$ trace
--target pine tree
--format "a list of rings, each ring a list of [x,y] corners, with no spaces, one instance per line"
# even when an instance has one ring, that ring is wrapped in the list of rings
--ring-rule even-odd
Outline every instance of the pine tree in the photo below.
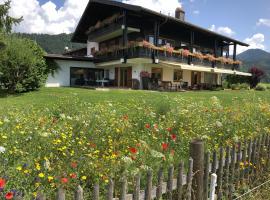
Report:
[[[2,4],[0,4],[0,32],[5,33],[11,33],[12,29],[12,26],[15,25],[19,24],[23,19],[23,17],[17,18],[16,18],[9,16],[9,11],[11,7],[11,0],[7,0]]]

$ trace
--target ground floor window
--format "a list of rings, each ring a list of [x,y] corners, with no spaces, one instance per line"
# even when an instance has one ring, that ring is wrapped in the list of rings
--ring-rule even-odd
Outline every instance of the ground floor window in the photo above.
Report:
[[[152,68],[152,72],[151,77],[152,79],[161,80],[162,78],[162,68]]]
[[[204,82],[208,84],[217,85],[217,74],[211,73],[205,73],[204,76]]]
[[[87,68],[81,68],[74,67],[70,68],[70,85],[73,86],[95,86],[99,83],[96,82],[99,80],[103,80],[104,78],[104,71],[103,69]]]
[[[178,82],[182,80],[183,78],[183,71],[178,69],[175,69],[174,72],[174,82]]]

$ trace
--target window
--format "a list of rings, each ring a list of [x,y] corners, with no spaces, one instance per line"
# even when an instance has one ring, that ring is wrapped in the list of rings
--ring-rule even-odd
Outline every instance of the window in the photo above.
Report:
[[[161,80],[162,78],[162,69],[160,68],[152,68],[152,76],[151,74],[152,79]]]
[[[174,82],[177,82],[183,79],[183,71],[181,70],[176,69],[175,71],[174,69]]]
[[[217,74],[209,73],[204,73],[204,82],[207,84],[211,84],[216,85],[217,83]]]
[[[154,37],[153,36],[149,36],[149,43],[154,44]]]
[[[109,79],[109,72],[110,72],[107,68],[104,72],[104,77],[105,79]]]
[[[94,86],[98,83],[95,82],[98,80],[102,80],[104,77],[104,70],[100,69],[86,68],[79,68],[74,67],[70,68],[70,85],[73,86],[83,86],[85,85]]]

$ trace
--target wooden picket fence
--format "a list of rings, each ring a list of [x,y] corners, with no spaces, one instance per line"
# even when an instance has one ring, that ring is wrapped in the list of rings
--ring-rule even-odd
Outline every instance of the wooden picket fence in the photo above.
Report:
[[[217,151],[204,153],[204,143],[199,140],[192,141],[190,145],[190,158],[187,166],[187,170],[184,169],[184,162],[180,163],[175,171],[174,166],[170,166],[166,177],[163,169],[160,169],[157,174],[157,186],[152,185],[154,175],[151,170],[147,172],[145,188],[141,189],[141,177],[139,173],[135,178],[132,188],[128,188],[128,182],[126,177],[122,177],[121,181],[120,193],[118,197],[114,196],[115,186],[114,180],[110,178],[105,194],[100,194],[100,187],[98,183],[95,184],[90,199],[97,200],[103,199],[108,200],[150,200],[154,199],[183,200],[181,199],[190,200],[227,199],[232,200],[237,197],[234,195],[240,190],[242,185],[249,185],[250,187],[259,180],[267,173],[270,165],[270,139],[269,135],[264,135],[256,139],[236,144],[231,147],[221,148]],[[83,188],[79,186],[75,189],[74,200],[84,200]],[[62,188],[59,188],[56,197],[57,200],[66,200],[65,195],[66,191]],[[46,197],[42,194],[38,194],[37,200],[46,200]],[[217,184],[214,182],[210,183],[216,176],[217,173]],[[127,191],[133,191],[130,193]]]

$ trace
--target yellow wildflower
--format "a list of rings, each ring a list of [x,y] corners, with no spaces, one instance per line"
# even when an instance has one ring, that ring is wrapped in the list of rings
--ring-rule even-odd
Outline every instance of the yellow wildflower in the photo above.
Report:
[[[81,178],[82,180],[86,180],[87,178],[87,176],[82,176]]]
[[[44,178],[45,177],[44,173],[39,173],[39,175],[37,175],[41,178]]]
[[[16,169],[19,171],[23,170],[22,169],[22,167],[18,166]]]

